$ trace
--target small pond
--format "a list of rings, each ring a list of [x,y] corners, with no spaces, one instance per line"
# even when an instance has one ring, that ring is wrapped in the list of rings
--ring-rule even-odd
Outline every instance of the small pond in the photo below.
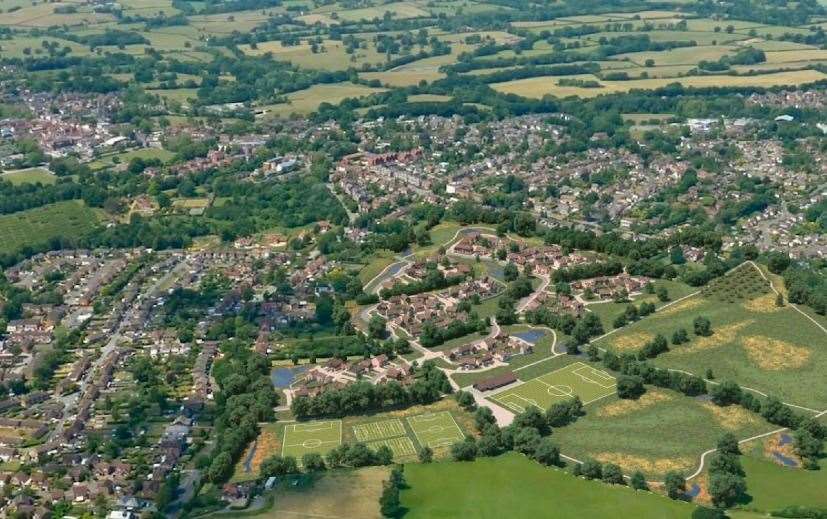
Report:
[[[532,344],[536,344],[540,339],[546,335],[546,331],[536,330],[529,330],[521,332],[511,334]]]
[[[280,389],[284,389],[289,387],[291,383],[295,380],[297,376],[304,372],[307,368],[304,366],[298,366],[296,367],[282,367],[273,369],[271,373],[271,380],[275,388]]]

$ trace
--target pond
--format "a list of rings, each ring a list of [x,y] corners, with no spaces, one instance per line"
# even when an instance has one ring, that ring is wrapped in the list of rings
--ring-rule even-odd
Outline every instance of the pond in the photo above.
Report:
[[[536,344],[540,339],[546,335],[546,332],[539,330],[529,330],[525,331],[511,334],[532,344]]]
[[[780,461],[782,465],[789,467],[798,467],[798,462],[795,460],[780,453],[780,452],[775,451],[771,454],[779,461]]]
[[[288,388],[298,375],[306,371],[307,367],[303,366],[296,366],[298,367],[280,368],[276,368],[271,371],[271,380],[274,387],[280,389]]]
[[[686,493],[688,497],[693,498],[697,497],[700,493],[701,491],[701,487],[696,483],[692,485],[692,486]]]

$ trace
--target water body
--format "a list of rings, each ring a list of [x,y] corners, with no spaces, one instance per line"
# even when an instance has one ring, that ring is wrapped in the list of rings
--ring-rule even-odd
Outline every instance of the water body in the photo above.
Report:
[[[793,441],[792,437],[788,434],[781,434],[780,439],[779,445],[784,446],[782,445],[787,445]]]
[[[686,493],[688,497],[693,498],[697,497],[700,493],[701,491],[701,487],[696,483],[692,485],[692,486]]]
[[[546,332],[538,330],[527,330],[527,331],[511,334],[532,344],[536,344],[540,339],[546,335]]]
[[[798,463],[797,461],[782,454],[780,452],[774,451],[772,454],[777,460],[781,462],[782,465],[789,467],[798,467]]]
[[[298,367],[282,368],[276,368],[271,371],[271,380],[274,387],[280,389],[288,388],[290,385],[296,378],[300,374],[307,370],[307,368],[303,366],[296,366]]]

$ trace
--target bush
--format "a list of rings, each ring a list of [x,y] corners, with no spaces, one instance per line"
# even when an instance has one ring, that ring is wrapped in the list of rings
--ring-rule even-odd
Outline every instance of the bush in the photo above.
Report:
[[[476,441],[472,437],[467,437],[463,440],[455,443],[450,448],[452,458],[456,461],[474,461],[478,453]]]
[[[603,474],[603,469],[602,464],[598,461],[591,458],[587,458],[582,464],[580,468],[582,475],[588,479],[601,479]]]
[[[603,466],[602,471],[602,478],[605,483],[612,484],[625,484],[622,472],[619,466],[611,463],[608,463]]]
[[[630,486],[637,490],[649,490],[648,484],[646,480],[645,476],[641,471],[637,471],[632,474],[630,481]]]
[[[642,378],[638,376],[622,375],[617,378],[617,391],[618,397],[625,399],[637,399],[645,393],[645,389]]]

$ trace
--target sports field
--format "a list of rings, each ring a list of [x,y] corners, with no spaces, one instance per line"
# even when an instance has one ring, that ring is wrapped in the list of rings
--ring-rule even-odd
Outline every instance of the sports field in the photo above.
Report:
[[[282,456],[293,456],[299,459],[305,454],[314,453],[324,454],[341,444],[342,436],[342,420],[331,420],[306,423],[289,424],[285,427],[282,448]]]
[[[359,442],[364,442],[380,440],[402,436],[406,434],[402,422],[398,419],[392,419],[382,421],[359,424],[353,427],[355,437]]]
[[[530,404],[544,411],[556,402],[578,395],[585,405],[613,394],[617,391],[615,378],[603,371],[592,367],[582,362],[576,362],[565,367],[530,380],[523,384],[493,396],[489,399],[517,412],[523,412]]]
[[[375,450],[381,446],[386,446],[390,448],[394,455],[394,459],[398,459],[404,457],[411,457],[417,455],[417,450],[412,440],[408,436],[393,438],[367,443],[368,447]]]
[[[407,418],[408,423],[413,431],[420,445],[432,448],[448,446],[464,438],[464,434],[450,413],[446,411],[414,416]]]

